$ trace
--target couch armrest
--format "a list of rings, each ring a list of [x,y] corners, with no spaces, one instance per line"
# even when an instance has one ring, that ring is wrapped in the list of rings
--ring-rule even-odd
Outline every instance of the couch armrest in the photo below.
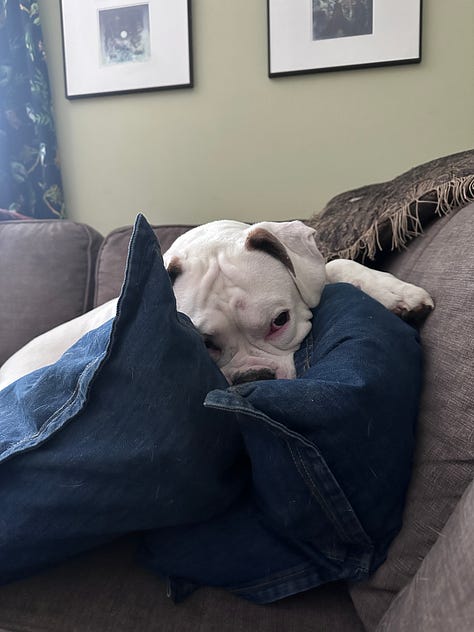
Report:
[[[94,274],[98,250],[103,238],[97,231],[87,225],[65,220],[0,221],[0,224],[0,326],[0,365],[23,345],[40,334],[91,309],[94,290]]]
[[[474,627],[474,481],[467,489],[430,552],[426,557],[410,584],[399,593],[377,628],[377,632],[445,632],[450,629],[459,632],[471,632]]]

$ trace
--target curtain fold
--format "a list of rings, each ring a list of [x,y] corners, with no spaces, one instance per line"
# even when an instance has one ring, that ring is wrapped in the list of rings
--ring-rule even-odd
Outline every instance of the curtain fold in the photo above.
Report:
[[[0,208],[4,210],[0,216],[15,218],[23,216],[38,218],[64,218],[65,211],[49,82],[41,28],[38,3],[30,0],[0,0]]]

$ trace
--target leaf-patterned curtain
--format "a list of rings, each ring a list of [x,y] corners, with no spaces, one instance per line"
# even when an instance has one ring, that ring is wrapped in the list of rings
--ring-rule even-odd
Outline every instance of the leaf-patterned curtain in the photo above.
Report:
[[[37,218],[62,218],[65,214],[49,83],[39,15],[39,3],[29,0],[0,0],[0,209],[0,218],[25,216]]]

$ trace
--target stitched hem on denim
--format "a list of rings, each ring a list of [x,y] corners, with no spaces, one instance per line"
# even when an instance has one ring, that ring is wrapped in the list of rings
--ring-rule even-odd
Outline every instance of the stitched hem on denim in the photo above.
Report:
[[[254,581],[236,585],[218,586],[246,600],[259,604],[271,603],[334,581],[359,581],[368,577],[369,572],[367,563],[368,555],[365,560],[358,560],[348,557],[342,564],[338,564],[335,568],[318,569],[317,565],[313,563],[305,563],[294,567]],[[177,577],[167,577],[167,596],[177,603],[181,602],[202,586],[194,582]]]
[[[283,437],[287,445],[289,455],[305,486],[311,495],[315,497],[341,540],[346,543],[361,544],[371,546],[372,542],[363,528],[346,496],[337,481],[316,444],[297,432],[288,428],[257,409],[239,394],[229,389],[225,391],[217,390],[209,392],[203,405],[209,407],[234,413],[240,413],[262,421],[266,423],[271,432]]]
[[[225,587],[231,592],[254,603],[263,604],[273,602],[308,590],[330,582],[339,580],[352,581],[360,580],[368,576],[367,570],[361,568],[357,563],[350,565],[346,563],[343,568],[338,568],[326,573],[322,576],[321,570],[312,564],[299,566],[279,574],[244,585]]]
[[[106,350],[90,362],[79,375],[77,381],[75,389],[71,395],[41,426],[39,430],[25,437],[11,445],[0,454],[0,464],[15,456],[36,448],[44,443],[58,431],[76,415],[82,410],[87,400],[88,393],[88,389],[92,380],[104,361]]]

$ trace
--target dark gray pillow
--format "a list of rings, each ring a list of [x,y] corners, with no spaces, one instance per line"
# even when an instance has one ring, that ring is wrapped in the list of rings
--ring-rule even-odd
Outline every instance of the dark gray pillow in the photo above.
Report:
[[[315,214],[305,222],[318,231],[318,246],[326,259],[347,258],[362,261],[377,258],[390,250],[403,248],[410,239],[422,232],[423,227],[435,218],[461,207],[474,199],[474,149],[436,159],[416,167],[389,181],[362,187],[339,194],[329,201],[321,213]]]

